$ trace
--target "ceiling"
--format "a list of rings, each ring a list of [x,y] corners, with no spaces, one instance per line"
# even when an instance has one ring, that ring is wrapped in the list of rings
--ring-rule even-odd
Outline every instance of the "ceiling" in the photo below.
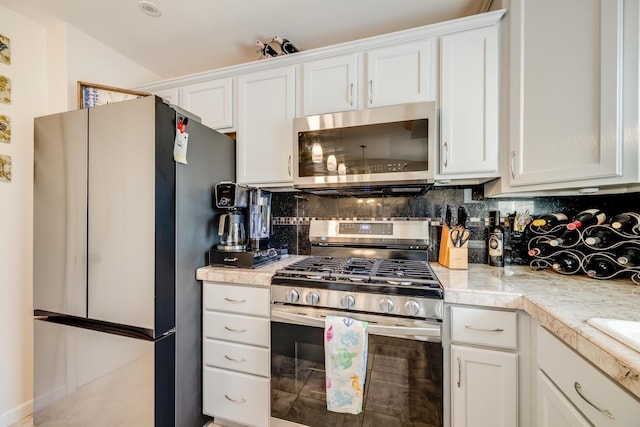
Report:
[[[161,16],[154,18],[141,13],[138,0],[0,0],[0,4],[46,27],[65,21],[163,78],[169,78],[258,60],[256,41],[271,42],[275,34],[288,39],[302,51],[475,14],[485,10],[492,1],[482,0],[193,0],[151,0],[161,12]]]

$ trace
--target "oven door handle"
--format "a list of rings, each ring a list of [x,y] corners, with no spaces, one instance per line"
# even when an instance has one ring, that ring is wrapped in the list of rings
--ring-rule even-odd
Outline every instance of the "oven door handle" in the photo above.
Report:
[[[405,326],[379,323],[369,320],[363,320],[368,322],[367,330],[369,334],[411,338],[428,341],[441,342],[441,324],[436,322],[431,323],[427,321],[420,325],[414,326]],[[324,316],[319,316],[312,314],[307,314],[299,312],[295,313],[271,307],[271,321],[324,328],[325,322]],[[357,315],[345,315],[356,320],[360,320]],[[381,317],[381,320],[386,320],[386,318]]]

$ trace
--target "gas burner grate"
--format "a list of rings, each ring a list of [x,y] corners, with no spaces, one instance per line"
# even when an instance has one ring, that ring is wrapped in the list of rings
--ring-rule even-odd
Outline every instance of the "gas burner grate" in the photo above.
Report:
[[[344,283],[385,285],[406,287],[410,286],[419,287],[439,288],[440,284],[428,263],[420,260],[361,258],[329,257],[313,256],[292,264],[285,268],[276,272],[276,276],[283,278],[289,277],[301,280],[307,279],[315,281],[320,280],[335,281]]]

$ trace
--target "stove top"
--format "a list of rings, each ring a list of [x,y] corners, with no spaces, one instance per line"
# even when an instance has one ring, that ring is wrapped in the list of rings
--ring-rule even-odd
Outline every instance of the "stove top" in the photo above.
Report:
[[[310,257],[290,265],[276,272],[272,280],[272,285],[283,285],[330,289],[357,292],[365,292],[379,294],[390,294],[416,296],[431,298],[443,298],[442,286],[435,276],[428,262],[420,260],[402,259],[356,258],[325,256],[310,256]]]

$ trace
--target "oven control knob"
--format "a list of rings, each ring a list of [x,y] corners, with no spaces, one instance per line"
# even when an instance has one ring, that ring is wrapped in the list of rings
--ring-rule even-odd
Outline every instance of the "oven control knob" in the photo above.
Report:
[[[404,305],[404,310],[406,314],[410,316],[414,316],[418,315],[421,309],[420,305],[417,301],[413,300],[408,300]]]
[[[317,305],[319,302],[319,294],[316,292],[310,292],[308,293],[307,293],[305,298],[307,303],[311,305]]]
[[[299,294],[297,290],[293,289],[291,289],[286,292],[285,298],[288,303],[295,303],[297,302],[299,298]]]
[[[394,303],[392,299],[387,297],[385,297],[380,300],[379,305],[380,309],[385,313],[390,313],[393,311],[394,307]]]
[[[355,305],[355,297],[351,295],[347,295],[343,297],[342,296],[341,303],[342,307],[346,309],[350,309],[354,307]]]

